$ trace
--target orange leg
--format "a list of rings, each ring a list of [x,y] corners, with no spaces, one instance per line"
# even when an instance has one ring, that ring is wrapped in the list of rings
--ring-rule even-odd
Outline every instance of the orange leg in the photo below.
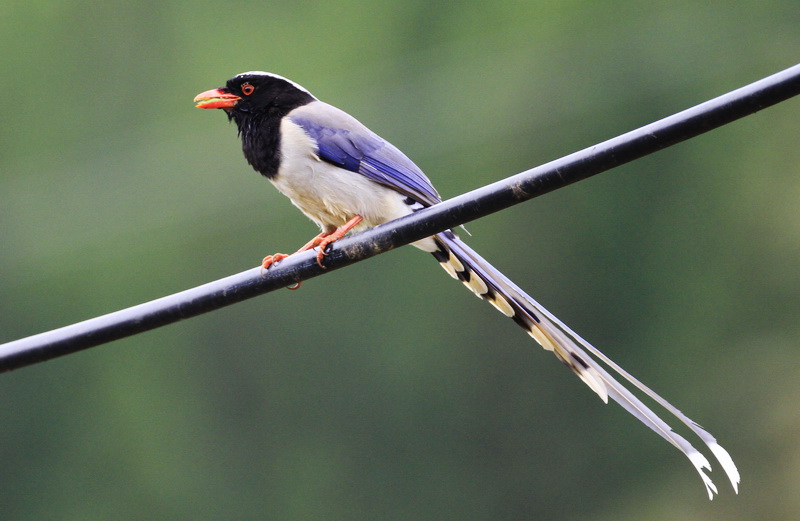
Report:
[[[356,226],[363,221],[363,217],[357,215],[330,234],[324,232],[319,234],[294,253],[298,253],[318,247],[317,262],[321,268],[325,268],[322,262],[326,254],[325,251],[328,245],[343,237]],[[267,269],[274,263],[289,257],[289,255],[280,253],[266,256],[262,261],[262,268]],[[296,289],[300,287],[300,282],[293,286],[289,289]]]
[[[273,264],[290,256],[282,253],[276,253],[265,257],[262,261],[262,268],[265,269],[269,268]],[[318,246],[322,240],[324,238],[328,236],[328,234],[323,232],[315,237],[294,253],[299,253],[313,248]]]
[[[320,267],[325,268],[322,262],[326,254],[325,251],[328,245],[342,238],[357,225],[363,221],[363,216],[357,215],[338,228],[333,232],[329,234],[321,234],[309,243],[310,244],[318,240],[317,244],[314,245],[318,247],[317,262]]]

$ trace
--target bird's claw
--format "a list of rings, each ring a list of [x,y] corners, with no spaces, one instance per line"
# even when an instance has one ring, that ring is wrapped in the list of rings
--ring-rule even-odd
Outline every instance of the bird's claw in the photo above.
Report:
[[[264,278],[268,269],[271,265],[284,259],[290,255],[280,253],[270,255],[266,256],[262,261],[261,268],[261,277]]]
[[[326,242],[323,238],[319,246],[316,261],[317,259],[317,263],[321,268],[326,269],[323,263],[324,258],[327,254],[325,250],[330,242]]]
[[[277,253],[275,254],[266,256],[262,261],[261,270],[261,277],[264,278],[269,267],[274,264],[284,259],[289,257],[289,255],[281,253]],[[299,281],[294,284],[287,286],[287,289],[294,290],[299,289],[302,283],[303,282]]]
[[[268,269],[271,265],[284,259],[290,256],[282,253],[277,253],[270,255],[266,256],[262,261],[262,267],[264,270]]]

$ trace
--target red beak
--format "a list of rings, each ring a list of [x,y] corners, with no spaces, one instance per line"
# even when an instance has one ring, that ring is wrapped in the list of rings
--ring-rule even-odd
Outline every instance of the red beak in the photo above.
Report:
[[[219,89],[212,89],[201,93],[196,96],[193,101],[196,103],[196,108],[202,108],[209,109],[216,108],[229,109],[234,107],[241,98],[240,97],[223,91]]]

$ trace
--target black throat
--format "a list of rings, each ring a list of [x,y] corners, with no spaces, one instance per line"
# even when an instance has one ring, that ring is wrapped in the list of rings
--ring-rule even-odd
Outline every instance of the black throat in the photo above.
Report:
[[[282,119],[292,110],[315,100],[312,96],[304,92],[298,92],[290,100],[284,99],[276,99],[269,105],[254,111],[234,109],[228,113],[229,118],[236,122],[241,140],[243,153],[249,164],[258,172],[271,179],[277,175],[281,159],[281,136],[280,127]]]
[[[258,172],[268,178],[274,177],[277,173],[280,162],[280,122],[284,114],[252,114],[233,111],[228,116],[236,122],[241,140],[243,153],[248,163]]]

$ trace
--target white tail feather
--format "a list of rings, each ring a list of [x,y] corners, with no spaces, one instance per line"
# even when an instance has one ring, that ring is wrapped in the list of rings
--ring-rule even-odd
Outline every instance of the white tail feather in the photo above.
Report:
[[[464,282],[476,295],[487,300],[505,314],[512,317],[520,325],[544,348],[552,352],[567,365],[606,403],[610,397],[643,423],[686,455],[701,477],[711,500],[718,489],[704,471],[711,469],[708,459],[681,436],[602,367],[590,354],[598,359],[681,421],[706,444],[719,462],[737,493],[740,475],[728,452],[718,444],[713,436],[574,332],[465,244],[451,232],[444,232],[436,236],[440,251],[433,253],[448,273]]]

